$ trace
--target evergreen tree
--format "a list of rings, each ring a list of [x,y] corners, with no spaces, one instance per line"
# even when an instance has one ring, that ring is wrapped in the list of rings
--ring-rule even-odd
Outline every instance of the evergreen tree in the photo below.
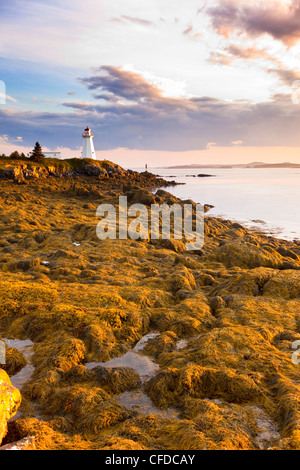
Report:
[[[20,155],[18,151],[15,151],[10,154],[10,158],[15,159],[20,159]]]
[[[44,159],[45,157],[45,156],[42,151],[42,147],[40,146],[39,142],[36,142],[35,146],[33,150],[30,155],[30,160],[36,161],[40,161]]]

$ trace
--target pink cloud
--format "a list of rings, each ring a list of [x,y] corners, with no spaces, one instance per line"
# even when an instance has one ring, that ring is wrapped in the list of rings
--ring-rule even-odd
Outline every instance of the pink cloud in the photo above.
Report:
[[[258,37],[267,34],[282,42],[289,47],[295,44],[300,38],[300,0],[292,0],[288,3],[284,4],[277,0],[252,4],[248,2],[234,2],[227,0],[222,0],[217,6],[209,8],[206,11],[211,18],[211,23],[214,29],[221,35],[227,38],[234,33],[245,33],[250,37]]]

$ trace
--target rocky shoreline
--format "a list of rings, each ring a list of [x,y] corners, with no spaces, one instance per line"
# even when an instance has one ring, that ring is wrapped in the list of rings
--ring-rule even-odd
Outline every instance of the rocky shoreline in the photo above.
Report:
[[[8,158],[0,158],[0,180],[6,179],[15,181],[20,184],[24,184],[31,180],[45,179],[50,177],[57,178],[77,179],[81,177],[94,177],[98,178],[102,181],[108,180],[110,185],[112,180],[122,180],[123,184],[131,185],[136,184],[147,188],[173,186],[179,184],[174,181],[167,181],[147,171],[141,172],[130,170],[126,170],[116,164],[106,160],[102,161],[98,161],[87,159],[71,159],[67,160],[45,159],[41,162],[33,162],[28,159],[20,161],[12,159]]]
[[[127,195],[130,202],[151,203],[184,203],[162,189],[154,195],[153,188],[164,187],[163,180],[146,174],[133,175],[118,169],[113,177],[82,173],[29,177],[22,166],[22,173],[14,172],[12,179],[2,174],[1,187],[2,216],[0,223],[0,336],[6,343],[6,364],[1,366],[0,397],[6,411],[0,410],[2,448],[68,449],[131,450],[155,449],[208,450],[300,449],[300,396],[299,365],[293,359],[293,344],[300,339],[300,242],[290,242],[257,233],[231,221],[205,216],[205,244],[199,252],[186,252],[184,241],[99,240],[96,235],[96,208],[101,203],[117,204],[119,195]],[[28,360],[17,348],[9,346],[9,339],[32,341],[31,373],[17,390],[11,383],[15,375],[24,369]],[[149,365],[149,376],[140,375],[139,363]]]

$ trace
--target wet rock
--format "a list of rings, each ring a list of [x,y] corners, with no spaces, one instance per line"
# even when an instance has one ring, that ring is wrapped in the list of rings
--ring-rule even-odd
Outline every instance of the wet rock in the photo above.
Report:
[[[257,267],[270,267],[278,270],[282,263],[282,257],[275,250],[267,251],[255,246],[241,243],[227,243],[227,244],[220,246],[212,257],[213,258],[222,263],[228,268],[234,267],[249,268],[251,269]]]
[[[176,346],[176,342],[178,339],[177,335],[174,332],[170,331],[166,331],[153,339],[149,340],[144,349],[146,353],[151,355],[152,356],[156,357],[165,352],[170,352],[174,350]]]
[[[179,202],[183,204],[188,201],[182,201],[165,190],[160,189],[155,193],[155,197],[158,198],[157,202],[164,203],[170,205],[171,205],[175,204]]]
[[[178,371],[171,369],[160,372],[146,384],[146,391],[156,405],[162,408],[169,406],[179,406],[187,393],[190,397],[201,398],[222,398],[228,402],[242,403],[252,401],[258,398],[260,394],[259,389],[255,382],[249,376],[242,374],[237,374],[232,371],[227,370],[225,371],[202,367],[194,364],[189,364]]]
[[[33,436],[29,436],[12,443],[6,444],[0,447],[0,450],[23,450],[21,451],[30,450],[36,450],[35,443],[35,437]]]
[[[124,194],[126,195],[128,199],[128,203],[133,204],[143,204],[149,206],[155,203],[155,199],[153,194],[146,190],[141,188],[136,188],[132,189]]]
[[[263,295],[265,292],[264,287],[267,282],[274,276],[278,273],[278,270],[273,269],[269,268],[263,268],[259,267],[251,270],[245,271],[232,275],[229,280],[226,281],[219,284],[211,293],[220,296],[225,296],[231,294],[243,294],[253,296]]]
[[[11,347],[6,347],[6,363],[2,365],[2,369],[6,371],[9,376],[15,375],[16,374],[26,366],[27,362],[27,361],[24,355],[17,348]]]
[[[40,259],[38,258],[32,257],[28,257],[30,258],[26,258],[22,259],[15,264],[16,268],[21,270],[23,271],[27,271],[31,268],[40,266]]]
[[[265,295],[279,297],[285,299],[294,299],[300,297],[300,272],[293,270],[288,270],[286,271],[279,272],[266,282],[263,289]]]
[[[216,296],[211,299],[211,303],[210,303],[212,311],[214,314],[216,313],[222,308],[226,307],[226,303],[223,299],[223,298],[219,296]]]
[[[299,262],[300,262],[300,258],[295,252],[282,246],[277,249],[278,253],[285,257],[288,257]]]
[[[2,369],[0,369],[0,444],[7,432],[7,421],[16,414],[21,402],[21,395],[18,389],[12,386],[8,374]]]
[[[140,376],[135,370],[129,367],[115,367],[109,368],[97,366],[91,370],[92,376],[99,385],[103,388],[111,393],[116,394],[122,393],[127,390],[131,390],[137,388],[141,385],[141,381]]]
[[[209,286],[213,285],[215,281],[214,277],[210,274],[204,273],[198,273],[195,276],[198,285],[199,284],[201,286]]]
[[[106,177],[108,176],[108,172],[103,168],[97,166],[91,165],[86,165],[82,167],[81,172],[87,175],[92,176],[97,176]]]
[[[177,253],[183,253],[186,249],[185,243],[181,240],[171,239],[168,239],[164,240],[151,240],[151,244],[162,247],[163,248],[171,250]]]

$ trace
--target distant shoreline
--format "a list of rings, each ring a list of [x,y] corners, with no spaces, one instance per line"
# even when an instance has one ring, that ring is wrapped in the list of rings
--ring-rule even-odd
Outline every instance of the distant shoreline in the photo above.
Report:
[[[204,165],[197,164],[185,165],[181,165],[164,167],[162,168],[169,169],[204,169],[208,168],[223,169],[245,168],[251,169],[274,168],[300,168],[300,164],[286,162],[280,163],[274,163],[252,162],[254,163],[242,164],[234,164],[230,165],[214,164],[215,165],[209,164]]]

